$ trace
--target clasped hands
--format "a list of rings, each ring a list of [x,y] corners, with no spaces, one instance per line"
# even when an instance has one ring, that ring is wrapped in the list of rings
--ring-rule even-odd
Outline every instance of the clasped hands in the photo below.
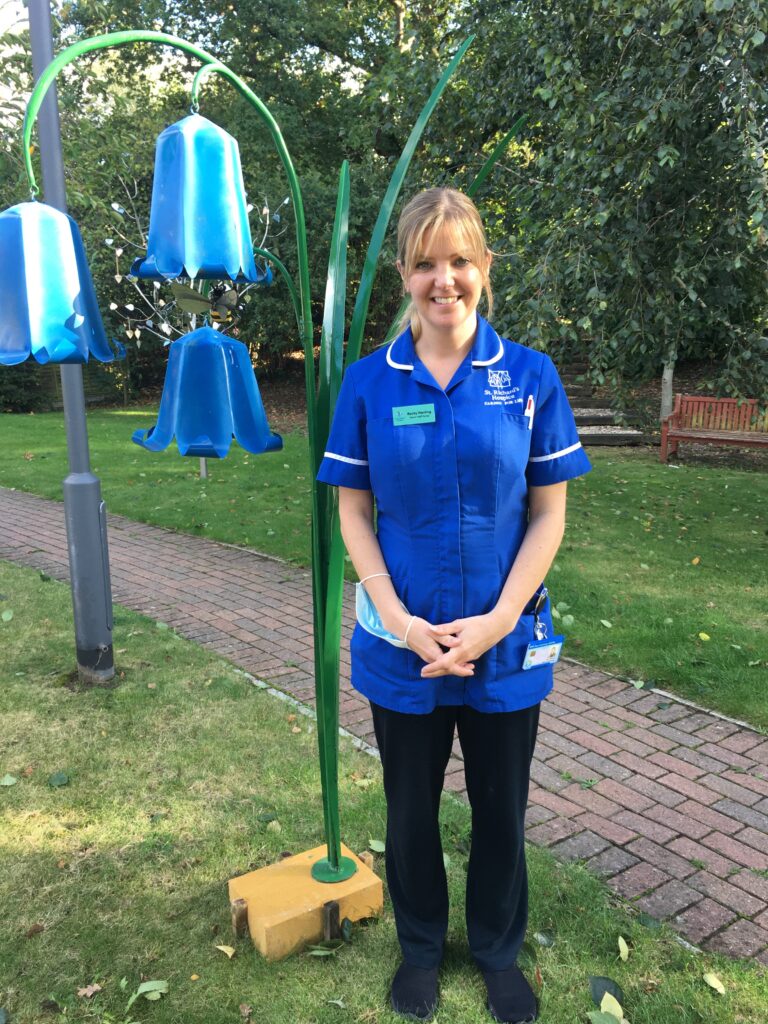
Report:
[[[433,625],[420,617],[415,618],[408,632],[408,647],[426,663],[420,672],[423,678],[434,678],[446,675],[470,677],[474,674],[475,661],[510,632],[509,624],[502,621],[502,617],[496,611],[485,614],[456,619],[448,623]]]

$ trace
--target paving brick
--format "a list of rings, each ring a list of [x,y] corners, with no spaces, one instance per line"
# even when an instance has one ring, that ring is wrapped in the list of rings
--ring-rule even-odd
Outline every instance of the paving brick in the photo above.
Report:
[[[670,724],[689,715],[690,710],[687,706],[675,703],[672,703],[669,707],[663,708],[658,708],[650,713],[650,717],[659,722]],[[657,703],[667,703],[661,700]]]
[[[698,711],[688,708],[688,715],[679,719],[676,723],[676,729],[689,733],[695,732],[711,725],[713,721],[713,716],[710,712],[704,711]]]
[[[710,826],[710,830],[718,830],[727,833],[734,829],[734,821],[709,807],[691,799],[675,808],[677,812],[683,814],[696,821]]]
[[[670,829],[675,833],[685,835],[694,840],[700,839],[712,830],[712,826],[688,815],[664,806],[658,805],[649,808],[644,812],[644,816]]]
[[[735,919],[737,915],[733,911],[710,899],[705,898],[681,914],[675,915],[670,924],[689,941],[695,944],[699,944],[727,924]]]
[[[697,736],[703,742],[716,742],[739,731],[740,727],[733,723],[720,719],[716,718],[703,728],[698,731]]]
[[[632,789],[648,797],[655,802],[668,807],[674,807],[685,801],[685,797],[681,794],[666,787],[662,782],[658,782],[637,775],[630,784]]]
[[[525,821],[527,828],[531,828],[537,825],[550,820],[555,816],[554,812],[547,808],[537,805],[532,805],[527,808]]]
[[[613,697],[619,692],[626,691],[628,684],[622,680],[614,678],[610,678],[592,687],[592,692],[604,697]]]
[[[632,777],[632,772],[616,762],[613,755],[609,758],[596,753],[590,752],[580,756],[578,760],[584,766],[585,772],[589,777],[596,777],[603,776],[621,782]]]
[[[563,817],[573,817],[583,813],[584,808],[569,801],[563,799],[545,789],[538,787],[530,793],[530,802],[533,804],[543,805]]]
[[[703,844],[723,854],[739,864],[759,870],[764,870],[768,868],[768,853],[762,853],[748,846],[729,836],[724,835],[718,832],[713,832],[701,840]]]
[[[618,748],[626,750],[634,754],[639,757],[650,757],[657,749],[635,738],[632,734],[634,730],[628,732],[613,732],[606,734],[608,740]]]
[[[587,830],[586,830],[552,846],[551,851],[559,859],[565,861],[573,861],[586,860],[602,852],[609,844],[605,839]]]
[[[531,765],[530,776],[533,780],[541,786],[550,791],[558,791],[567,788],[570,784],[570,780],[563,778],[558,771],[534,759]]]
[[[675,757],[694,766],[702,769],[702,773],[713,772],[718,772],[726,770],[728,766],[724,761],[703,754],[698,750],[692,750],[686,747],[678,747],[670,751],[670,755]]]
[[[583,826],[602,836],[614,844],[621,846],[637,837],[637,833],[633,830],[619,824],[613,819],[604,818],[598,815],[588,811],[577,819]]]
[[[747,807],[730,799],[723,799],[714,804],[715,809],[726,815],[763,832],[768,833],[768,814],[764,814],[752,807]],[[768,848],[768,834],[764,839],[764,843]]]
[[[708,848],[688,838],[679,836],[668,844],[666,848],[691,862],[694,867],[703,868],[722,878],[728,877],[739,865]]]
[[[563,776],[568,776],[572,785],[574,780],[578,781],[583,780],[589,777],[593,777],[595,773],[590,774],[585,768],[583,764],[564,754],[558,754],[547,761],[548,766],[559,773]]]
[[[768,767],[768,739],[750,751],[750,756],[754,759],[756,763],[764,767]]]
[[[615,816],[620,810],[619,805],[596,792],[594,788],[582,788],[577,782],[571,784],[568,788],[562,791],[563,798],[570,800],[586,809],[607,818]]]
[[[720,794],[746,806],[751,806],[759,801],[759,795],[744,786],[735,783],[721,776],[713,774],[709,774],[699,779],[699,785],[710,787]]]
[[[595,787],[595,791],[619,804],[623,808],[637,812],[641,812],[654,803],[652,799],[636,791],[631,786],[626,786],[611,779],[604,779]]]
[[[686,719],[682,719],[676,723],[676,727],[665,724],[659,724],[654,727],[654,732],[663,736],[672,741],[672,746],[681,745],[694,748],[700,745],[700,740],[694,736],[684,731],[683,732]]]
[[[660,846],[647,838],[643,837],[627,844],[628,851],[650,863],[674,878],[681,880],[686,878],[695,873],[697,869],[686,860],[665,847]]]
[[[760,796],[764,798],[768,798],[768,777],[762,777],[756,773],[762,770],[758,768],[754,770],[754,774],[749,772],[738,772],[734,770],[729,770],[722,773],[722,777],[730,781],[747,788],[755,792]],[[757,809],[766,813],[762,807]]]
[[[657,920],[665,920],[671,917],[700,900],[700,894],[679,880],[672,880],[658,888],[651,893],[640,898],[634,903],[638,908]]]
[[[526,837],[529,842],[539,846],[549,846],[565,838],[581,831],[581,826],[571,819],[561,818],[553,818],[553,819],[526,831]]]
[[[650,820],[647,814],[639,815],[629,811],[622,811],[613,819],[624,827],[661,844],[668,842],[676,836],[677,832],[654,820]]]
[[[649,760],[656,766],[657,766],[662,774],[666,772],[673,773],[694,780],[705,774],[711,769],[691,764],[671,754],[660,752],[652,754]]]
[[[626,750],[619,750],[613,757],[613,761],[618,763],[633,773],[645,776],[652,779],[656,779],[663,775],[668,771],[673,770],[669,767],[663,767],[646,759],[640,758]]]
[[[587,752],[587,748],[563,736],[556,734],[548,734],[546,738],[549,745],[564,754],[572,758],[576,758]]]
[[[735,875],[729,880],[735,885],[743,889],[757,897],[765,903],[768,903],[768,879],[755,874],[750,870],[743,870],[737,875]]]
[[[591,751],[602,755],[609,758],[616,751],[617,747],[612,743],[603,738],[594,735],[583,729],[578,728],[569,734],[568,738],[573,742],[578,743],[585,747],[587,751]]]
[[[751,957],[765,949],[768,945],[768,931],[749,921],[739,920],[704,943],[704,948],[716,952],[724,953],[730,956],[742,958]]]
[[[747,730],[743,730],[723,739],[719,743],[720,746],[737,753],[744,754],[751,750],[759,745],[763,738],[760,734]]]
[[[609,878],[621,872],[638,863],[638,859],[624,850],[610,845],[600,854],[586,861],[585,866],[591,873],[601,878]]]
[[[632,899],[669,881],[669,876],[650,864],[642,861],[609,879],[608,884],[617,894],[628,899]]]
[[[712,790],[699,783],[672,773],[660,778],[660,783],[689,798],[705,805],[713,803],[716,798],[715,794]],[[705,776],[707,780],[713,776]]]
[[[718,744],[702,744],[698,749],[702,753],[723,761],[729,766],[742,769],[747,772],[754,766],[755,762],[749,755],[745,756],[731,751]]]
[[[751,846],[760,853],[768,853],[768,836],[764,831],[755,829],[750,826],[738,832],[736,836],[739,842]]]
[[[689,885],[735,911],[739,914],[747,917],[751,917],[758,913],[766,904],[758,897],[747,892],[733,884],[741,875],[731,876],[729,880],[719,878],[705,871],[701,871],[686,880]]]

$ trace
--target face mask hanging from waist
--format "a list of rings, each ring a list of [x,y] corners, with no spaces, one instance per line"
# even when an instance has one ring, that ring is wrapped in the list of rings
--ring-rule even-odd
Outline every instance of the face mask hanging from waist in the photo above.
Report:
[[[407,648],[407,643],[385,629],[379,614],[362,583],[356,583],[356,617],[359,624],[366,632],[399,648]],[[407,608],[400,602],[401,607],[409,614]]]

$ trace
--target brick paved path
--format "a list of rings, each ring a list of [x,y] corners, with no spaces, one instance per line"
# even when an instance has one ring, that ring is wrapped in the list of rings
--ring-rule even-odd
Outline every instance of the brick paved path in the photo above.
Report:
[[[657,692],[638,690],[622,680],[567,660],[556,669],[556,692],[544,703],[528,816],[528,838],[564,860],[581,860],[616,892],[653,917],[664,919],[694,944],[736,956],[754,957],[768,966],[768,873],[768,832],[768,739],[757,732]],[[251,552],[110,516],[109,535],[114,601],[172,625],[181,635],[208,647],[309,705],[314,702],[309,572]],[[1,558],[37,568],[59,579],[67,578],[68,569],[62,505],[0,487]],[[341,725],[374,746],[375,742],[367,703],[349,685],[348,641],[353,625],[353,595],[349,587],[344,603],[341,705]],[[445,783],[452,791],[465,792],[461,759],[457,743]]]

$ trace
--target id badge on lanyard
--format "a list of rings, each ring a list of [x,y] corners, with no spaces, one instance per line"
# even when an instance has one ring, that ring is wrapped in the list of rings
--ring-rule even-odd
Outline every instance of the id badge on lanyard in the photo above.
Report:
[[[527,646],[522,666],[523,670],[556,664],[559,659],[564,641],[563,635],[557,635],[551,638],[547,638],[547,625],[540,616],[540,612],[544,605],[548,594],[546,587],[542,587],[536,597],[536,601],[533,609],[534,621],[534,640]]]

